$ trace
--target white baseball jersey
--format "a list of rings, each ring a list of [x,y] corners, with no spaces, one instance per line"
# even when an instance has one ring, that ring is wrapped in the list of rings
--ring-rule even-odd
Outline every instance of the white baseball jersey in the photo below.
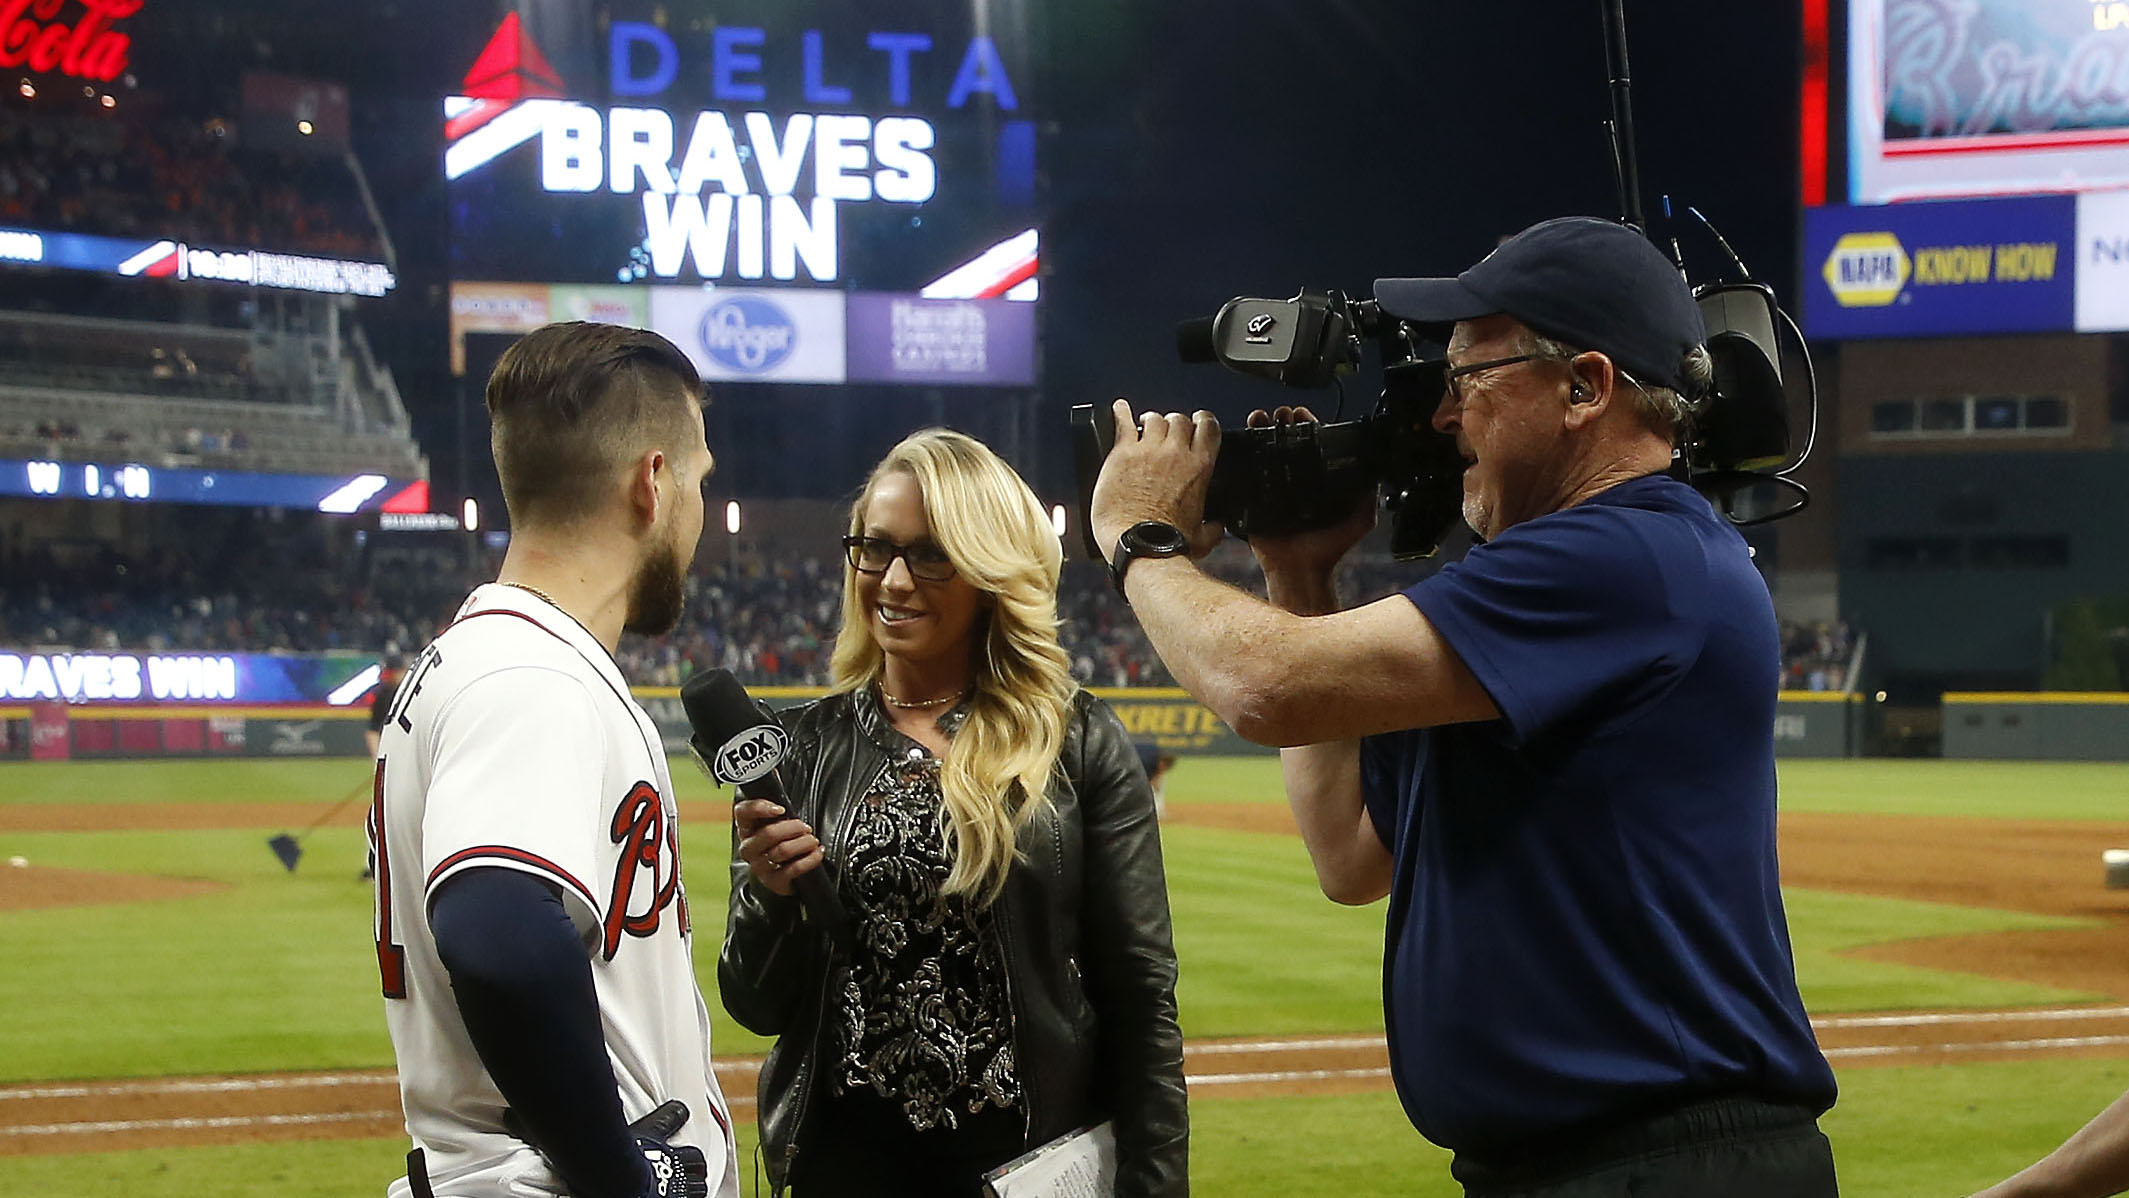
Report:
[[[517,869],[555,884],[588,949],[608,1054],[626,1118],[636,1120],[669,1098],[685,1100],[690,1117],[671,1142],[702,1148],[711,1170],[711,1193],[738,1198],[730,1114],[711,1070],[709,1013],[696,982],[673,791],[658,729],[631,696],[605,647],[571,617],[521,587],[480,586],[405,675],[382,734],[369,829],[376,856],[376,942],[407,1127],[438,1198],[513,1198],[564,1193],[562,1183],[538,1154],[502,1129],[505,1104],[468,1037],[427,922],[428,902],[442,883],[465,869]],[[410,1186],[404,1178],[390,1185],[389,1198],[408,1198]]]

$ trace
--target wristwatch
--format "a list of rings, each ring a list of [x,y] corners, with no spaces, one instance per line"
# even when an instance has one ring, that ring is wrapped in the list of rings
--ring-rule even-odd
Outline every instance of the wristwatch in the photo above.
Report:
[[[1182,554],[1188,550],[1188,540],[1184,533],[1174,525],[1158,521],[1143,521],[1132,526],[1121,534],[1109,563],[1113,583],[1119,595],[1123,596],[1126,571],[1133,560],[1140,558],[1166,558]]]

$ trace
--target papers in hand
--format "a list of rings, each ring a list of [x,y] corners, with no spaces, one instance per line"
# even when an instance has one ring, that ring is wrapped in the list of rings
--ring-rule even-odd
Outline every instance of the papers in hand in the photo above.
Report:
[[[1106,1122],[1094,1127],[1073,1132],[1038,1147],[985,1175],[989,1198],[1112,1198],[1116,1168],[1116,1151],[1113,1124]]]

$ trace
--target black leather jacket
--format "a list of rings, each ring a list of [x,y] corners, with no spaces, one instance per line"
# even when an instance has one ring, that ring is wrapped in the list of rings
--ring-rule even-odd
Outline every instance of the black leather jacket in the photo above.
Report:
[[[1117,1198],[1187,1195],[1187,1114],[1174,989],[1177,974],[1159,835],[1151,793],[1127,732],[1106,705],[1082,691],[1076,695],[1049,807],[1019,834],[1020,851],[994,913],[1007,968],[1014,1051],[1029,1123],[1027,1146],[1041,1144],[1081,1126],[1113,1119],[1118,1145]],[[760,1074],[758,1125],[772,1187],[782,1192],[797,1154],[822,1149],[807,1133],[807,1113],[833,1045],[824,1045],[822,1016],[834,970],[841,967],[825,935],[806,922],[798,899],[779,896],[753,880],[735,847],[729,918],[718,966],[722,1002],[739,1024],[777,1039]],[[831,862],[839,861],[853,809],[890,759],[914,744],[892,729],[870,691],[836,694],[779,716],[793,740],[783,771],[793,811],[813,824]],[[957,727],[958,711],[941,723]]]

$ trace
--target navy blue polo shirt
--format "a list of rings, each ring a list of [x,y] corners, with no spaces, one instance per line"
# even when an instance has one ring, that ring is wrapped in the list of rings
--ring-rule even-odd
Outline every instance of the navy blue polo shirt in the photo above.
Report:
[[[1780,653],[1771,600],[1741,537],[1686,485],[1658,474],[1618,485],[1573,507],[1519,524],[1406,592],[1494,699],[1500,720],[1367,737],[1361,753],[1366,808],[1394,859],[1384,986],[1393,1074],[1408,1117],[1430,1141],[1483,1156],[1551,1135],[1723,1093],[1827,1108],[1836,1086],[1802,1010],[1777,876],[1773,726]]]

